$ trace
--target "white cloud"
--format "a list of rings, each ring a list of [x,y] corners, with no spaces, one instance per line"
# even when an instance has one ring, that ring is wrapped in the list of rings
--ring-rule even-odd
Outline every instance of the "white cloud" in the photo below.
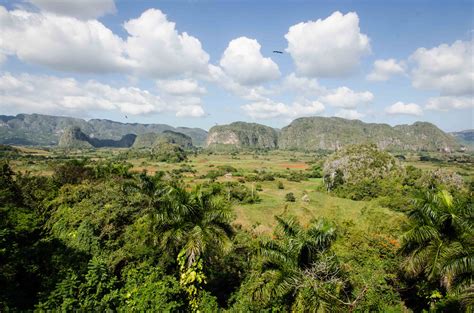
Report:
[[[434,97],[429,99],[426,105],[426,109],[444,111],[451,109],[461,109],[474,108],[474,98],[471,96],[462,96],[458,97],[454,96],[443,96],[439,97]]]
[[[160,97],[149,92],[135,87],[126,87],[118,88],[92,80],[82,83],[72,78],[60,78],[51,76],[26,74],[16,75],[6,73],[0,76],[0,109],[13,109],[18,112],[33,113],[70,114],[79,115],[88,110],[117,110],[124,113],[137,115],[164,112],[173,112],[182,117],[187,112],[192,116],[201,116],[205,112],[199,110],[200,105],[199,101],[191,103],[185,101],[170,103],[163,101]]]
[[[355,110],[343,109],[341,109],[335,113],[335,116],[347,119],[351,119],[352,120],[356,119],[360,119],[366,115]]]
[[[153,77],[157,77],[164,78],[185,73],[203,73],[207,71],[209,56],[202,48],[200,41],[196,38],[184,32],[180,34],[175,28],[175,23],[168,21],[166,15],[159,10],[155,9],[150,9],[142,13],[139,18],[129,20],[123,25],[129,34],[129,36],[126,41],[126,53],[133,62],[133,67],[138,72]]]
[[[168,94],[173,95],[192,95],[205,94],[207,90],[203,87],[199,86],[199,84],[196,80],[192,79],[184,79],[180,80],[158,80],[156,83],[159,90]]]
[[[313,115],[317,114],[325,110],[325,108],[323,104],[317,101],[310,101],[296,102],[291,105],[287,105],[283,103],[274,101],[269,99],[263,101],[259,101],[244,105],[241,107],[247,115],[255,119],[284,118],[294,118],[302,116]]]
[[[343,76],[349,74],[358,66],[361,57],[370,52],[370,41],[367,35],[360,32],[358,15],[354,12],[350,12],[345,15],[339,12],[334,12],[332,15],[323,20],[303,22],[290,27],[288,32],[285,36],[288,42],[288,46],[286,51],[290,53],[296,65],[297,73],[305,76],[316,77],[330,77]]]
[[[326,88],[319,85],[318,81],[313,78],[302,77],[298,76],[293,72],[284,78],[282,86],[284,90],[289,90],[308,95],[320,95],[326,92]]]
[[[96,20],[81,21],[74,18],[47,14],[31,13],[19,10],[8,11],[0,5],[0,25],[2,29],[0,33],[0,49],[8,55],[15,54],[22,62],[33,63],[64,71],[93,72],[123,71],[129,66],[129,62],[123,55],[124,44],[122,40],[102,24]]]
[[[339,107],[349,109],[357,107],[360,104],[366,104],[372,102],[374,98],[374,96],[371,92],[367,91],[363,92],[356,92],[347,87],[340,87],[330,91],[325,95],[319,98],[319,101],[330,105],[335,107]]]
[[[5,62],[7,58],[5,54],[0,51],[0,65]]]
[[[221,67],[213,65],[209,65],[208,76],[204,78],[210,81],[219,85],[226,90],[246,100],[253,101],[261,101],[266,100],[266,97],[274,92],[262,86],[244,85],[237,82],[231,77],[224,72]]]
[[[205,115],[204,108],[200,105],[186,105],[188,106],[183,106],[179,108],[175,115],[178,117],[201,117]]]
[[[463,41],[456,41],[451,45],[443,44],[431,49],[419,48],[411,55],[410,59],[416,63],[415,67],[412,72],[412,83],[414,87],[422,89],[428,89],[438,91],[441,95],[448,96],[474,94],[474,72],[473,49],[474,41],[467,42]]]
[[[398,62],[394,59],[388,59],[386,60],[376,60],[374,63],[374,67],[372,72],[368,76],[367,74],[367,79],[371,81],[387,81],[391,76],[398,75],[405,73],[405,64],[402,62]]]
[[[65,15],[75,17],[81,19],[94,19],[103,15],[116,12],[115,4],[113,0],[69,0],[71,1],[63,0],[28,0],[28,1],[42,10],[61,15]]]
[[[279,78],[280,72],[276,63],[274,63],[272,59],[263,57],[260,51],[261,47],[257,40],[244,37],[240,37],[231,41],[230,41],[220,60],[220,65],[226,73],[238,83],[244,85],[254,85]]]
[[[175,28],[175,23],[168,21],[166,17],[161,11],[154,9],[147,10],[139,17],[128,21],[123,25],[129,35],[125,41],[97,20],[82,21],[75,18],[47,13],[32,13],[20,10],[8,11],[0,5],[0,51],[4,51],[8,55],[16,55],[21,61],[37,64],[58,70],[95,73],[118,72],[156,78],[168,78],[172,76],[201,73],[207,72],[209,56],[202,48],[199,40],[185,33],[179,33]]]
[[[393,104],[385,109],[385,112],[391,115],[408,115],[421,116],[422,114],[422,110],[420,106],[414,103],[408,103],[406,104],[400,101]]]

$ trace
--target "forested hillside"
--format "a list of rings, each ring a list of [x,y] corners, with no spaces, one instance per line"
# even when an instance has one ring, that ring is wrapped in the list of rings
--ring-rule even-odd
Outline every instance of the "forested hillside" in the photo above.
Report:
[[[393,127],[386,124],[365,123],[357,120],[350,120],[334,117],[329,118],[321,117],[305,117],[294,120],[290,125],[283,128],[279,139],[279,147],[282,149],[293,149],[305,151],[328,150],[334,150],[352,144],[373,143],[383,149],[403,151],[454,151],[459,149],[460,145],[453,137],[445,133],[431,123],[423,122],[417,122],[411,125],[400,125]]]

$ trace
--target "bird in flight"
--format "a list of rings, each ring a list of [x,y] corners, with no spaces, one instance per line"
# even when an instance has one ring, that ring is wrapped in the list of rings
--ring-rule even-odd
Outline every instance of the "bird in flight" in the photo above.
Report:
[[[273,53],[283,54],[283,52],[282,51],[274,50]]]

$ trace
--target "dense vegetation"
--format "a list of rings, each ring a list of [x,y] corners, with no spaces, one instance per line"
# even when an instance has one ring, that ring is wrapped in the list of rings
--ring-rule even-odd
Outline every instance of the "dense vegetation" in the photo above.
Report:
[[[12,170],[19,161],[32,169],[44,159],[30,155],[23,158],[20,150],[5,147],[4,159],[11,158],[11,162],[1,162],[0,170],[0,310],[123,311],[277,312],[374,311],[392,312],[405,310],[462,311],[472,310],[474,241],[473,184],[445,169],[426,170],[404,165],[390,155],[369,145],[350,147],[327,157],[316,157],[303,168],[288,169],[301,163],[296,158],[281,171],[254,167],[268,154],[254,155],[250,161],[254,169],[250,172],[237,166],[208,164],[206,171],[183,159],[169,170],[156,170],[152,175],[144,171],[131,171],[136,165],[127,162],[139,157],[142,162],[160,162],[151,155],[139,156],[133,151],[108,154],[106,158],[76,159],[72,156],[46,160],[52,170],[49,176]],[[290,214],[289,206],[312,206],[314,198],[291,188],[304,184],[312,187],[319,197],[350,198],[365,204],[356,219],[309,218]],[[276,201],[284,205],[284,211],[270,211],[275,221],[273,230],[267,233],[258,232],[258,225],[244,227],[236,222],[236,208],[264,205],[267,200],[266,191],[271,188],[281,196]],[[380,204],[400,213],[378,210],[368,203]],[[218,159],[217,155],[201,153],[201,157]],[[341,208],[338,214],[350,214],[348,208]],[[234,153],[234,160],[244,157]]]

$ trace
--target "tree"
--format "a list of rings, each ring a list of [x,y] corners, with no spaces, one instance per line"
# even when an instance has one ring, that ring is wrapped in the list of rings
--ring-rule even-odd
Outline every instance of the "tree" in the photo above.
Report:
[[[265,304],[272,307],[283,306],[282,310],[309,311],[316,311],[329,305],[336,307],[345,302],[339,299],[341,292],[347,288],[347,282],[343,276],[335,257],[328,254],[328,251],[336,237],[335,228],[329,223],[322,219],[313,221],[306,227],[301,226],[295,217],[284,218],[277,216],[276,219],[278,224],[272,240],[262,242],[259,257],[257,269],[250,278],[243,286],[243,293],[251,293],[253,304],[261,306],[257,309],[265,309]]]
[[[209,256],[227,252],[230,250],[233,230],[230,224],[233,216],[228,202],[220,195],[215,195],[212,190],[199,186],[190,192],[179,185],[168,185],[163,188],[158,200],[154,202],[147,216],[149,228],[147,232],[152,235],[151,242],[156,244],[161,250],[169,256],[173,256],[178,261],[180,276],[180,284],[187,293],[191,311],[196,311],[200,305],[202,296],[201,290],[206,281],[203,265],[204,260]]]
[[[468,203],[453,199],[450,193],[444,190],[436,193],[429,192],[416,200],[414,209],[409,214],[409,228],[402,237],[401,252],[406,258],[404,265],[406,272],[412,276],[426,279],[430,283],[436,288],[427,296],[432,298],[434,294],[439,294],[438,288],[444,289],[448,292],[458,293],[472,284],[474,276],[474,258],[473,207]]]

